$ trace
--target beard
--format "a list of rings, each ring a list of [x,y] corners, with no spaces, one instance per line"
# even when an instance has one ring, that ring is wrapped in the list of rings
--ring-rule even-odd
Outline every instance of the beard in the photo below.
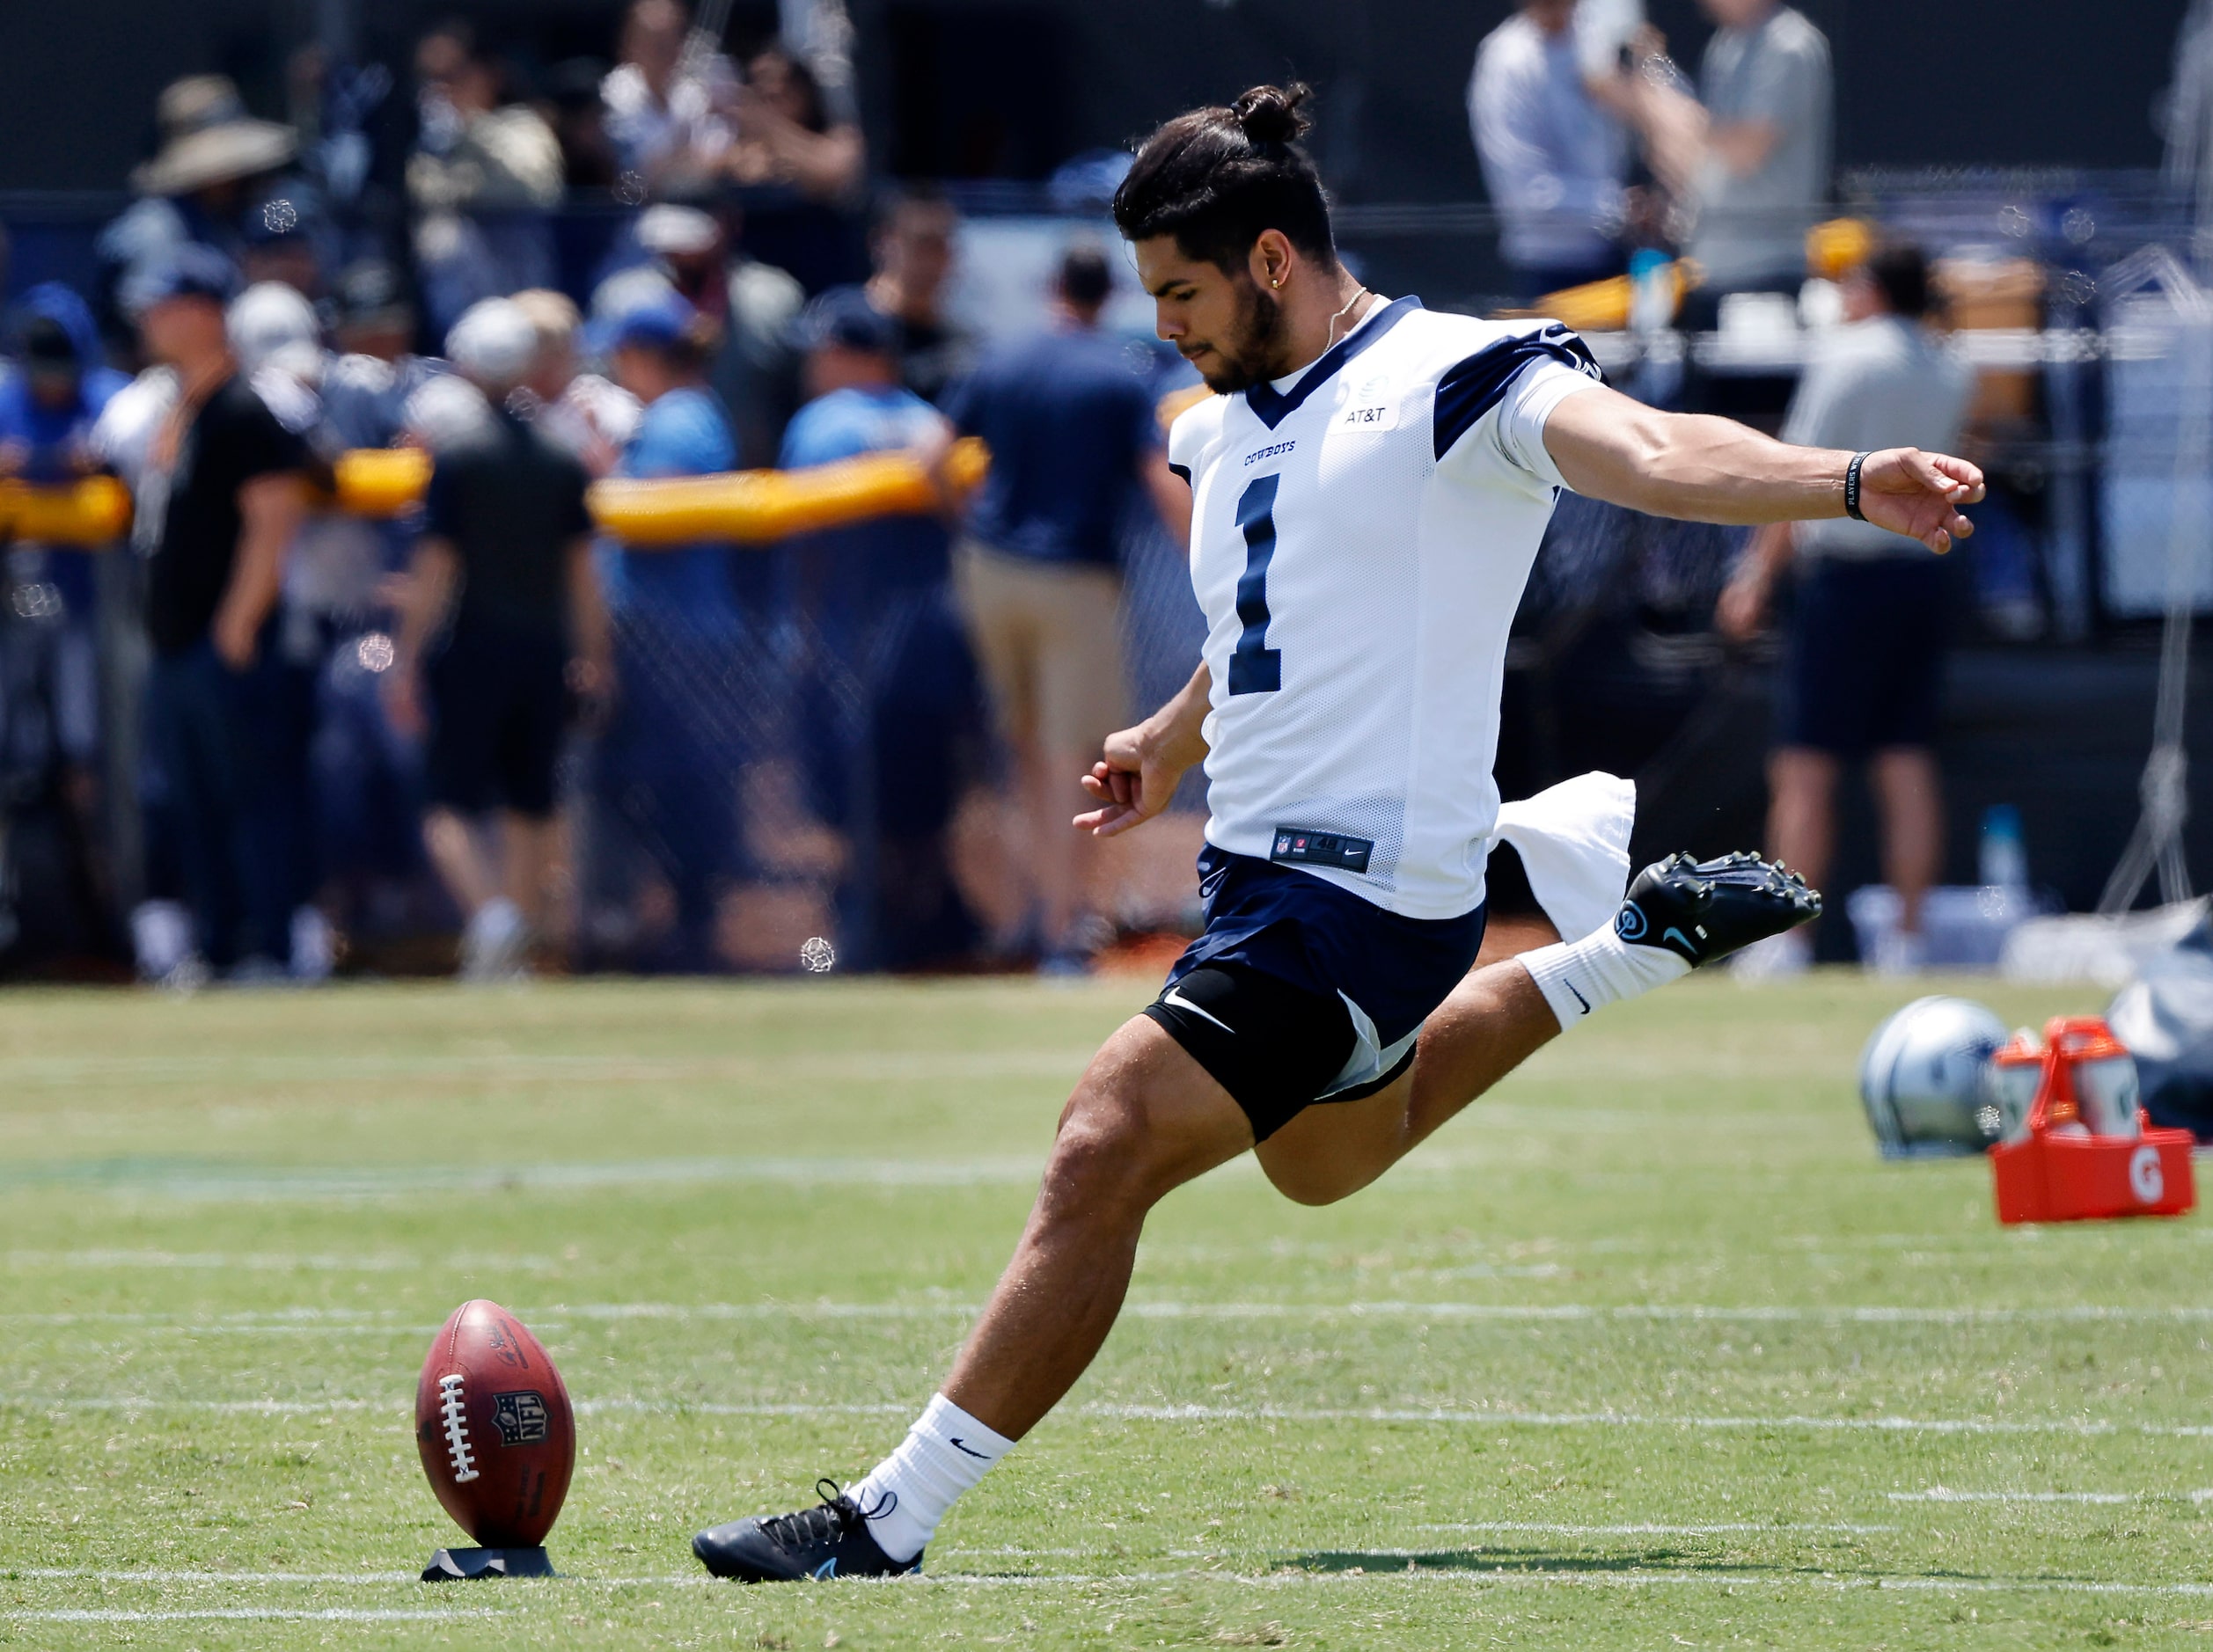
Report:
[[[1239,274],[1237,314],[1230,334],[1214,347],[1221,364],[1213,373],[1201,373],[1205,387],[1219,394],[1231,394],[1248,390],[1281,374],[1285,323],[1279,302],[1245,274]]]

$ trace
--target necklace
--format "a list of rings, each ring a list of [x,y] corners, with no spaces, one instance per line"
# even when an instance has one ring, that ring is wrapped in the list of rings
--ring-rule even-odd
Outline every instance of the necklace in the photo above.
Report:
[[[1362,299],[1373,296],[1365,286],[1360,286],[1351,299],[1331,318],[1328,336],[1328,347],[1339,341],[1338,326],[1345,319],[1347,312],[1361,303]]]

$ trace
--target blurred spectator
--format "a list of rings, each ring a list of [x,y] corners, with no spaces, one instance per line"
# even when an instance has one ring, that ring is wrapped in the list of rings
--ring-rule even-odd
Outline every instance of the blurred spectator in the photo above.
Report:
[[[282,424],[239,371],[227,342],[224,306],[235,278],[228,263],[209,249],[187,245],[138,273],[122,296],[139,323],[148,355],[175,370],[176,400],[150,436],[139,480],[137,512],[150,531],[144,604],[153,656],[148,683],[146,731],[156,814],[176,836],[174,851],[204,956],[248,980],[282,969],[289,961],[296,873],[267,729],[276,721],[269,703],[284,693],[272,644],[287,555],[304,515],[305,444]]]
[[[974,762],[978,692],[972,662],[950,599],[949,538],[934,518],[900,515],[803,537],[785,552],[793,611],[814,620],[804,638],[810,654],[794,669],[816,815],[875,852],[850,859],[839,896],[841,946],[867,967],[913,968],[960,956],[974,945],[974,924],[955,888],[946,858],[946,833]],[[927,458],[944,442],[943,418],[898,382],[898,328],[860,292],[850,289],[821,295],[802,314],[798,328],[810,396],[787,429],[780,463],[787,468],[814,466],[879,452],[911,450]]]
[[[894,197],[879,213],[872,248],[876,270],[865,288],[869,303],[894,323],[901,383],[927,401],[936,402],[953,381],[969,370],[976,341],[945,314],[944,290],[955,260],[960,218],[951,202],[934,189],[915,186]]]
[[[1616,239],[1623,221],[1623,183],[1627,160],[1626,134],[1587,87],[1576,29],[1577,0],[1523,0],[1518,11],[1484,40],[1466,94],[1469,122],[1490,194],[1503,220],[1501,255],[1514,272],[1517,296],[1524,303],[1545,293],[1618,273],[1624,264]]]
[[[101,949],[109,932],[115,883],[103,847],[101,764],[105,735],[99,664],[100,582],[92,554],[18,539],[6,551],[7,611],[0,622],[0,794],[7,798],[8,895],[0,904],[0,939],[25,943],[23,906],[42,894],[55,930],[45,943],[86,955]],[[16,369],[0,369],[0,473],[46,483],[72,479],[101,463],[92,440],[98,419],[128,380],[108,366],[91,311],[73,290],[59,283],[43,283],[24,295],[14,332]],[[38,880],[25,848],[43,827],[59,863],[42,892],[26,886]]]
[[[619,46],[619,62],[600,83],[604,127],[620,172],[635,176],[637,188],[661,196],[694,197],[710,190],[727,162],[732,138],[731,127],[721,111],[735,97],[736,72],[709,42],[689,43],[690,18],[678,0],[634,0],[624,18]]]
[[[605,191],[616,184],[620,169],[615,142],[609,129],[601,91],[606,71],[601,59],[572,58],[555,64],[547,76],[546,100],[552,126],[562,153],[564,185],[570,190]]]
[[[373,259],[358,261],[341,273],[336,286],[332,336],[334,355],[326,366],[322,388],[323,420],[341,448],[380,448],[395,444],[406,428],[408,399],[430,381],[443,376],[442,363],[413,352],[416,325],[414,308],[399,271],[387,262]],[[398,530],[396,524],[385,524],[387,544]]]
[[[1703,280],[1688,306],[1687,325],[1710,329],[1723,296],[1748,290],[1796,293],[1805,275],[1804,238],[1827,200],[1830,159],[1832,83],[1828,42],[1800,12],[1775,0],[1701,0],[1702,9],[1719,26],[1705,48],[1695,100],[1663,74],[1624,75],[1628,106],[1645,135],[1653,170],[1695,216],[1685,251],[1703,267]]]
[[[259,708],[258,740],[267,764],[276,844],[287,863],[291,901],[289,969],[296,980],[326,978],[333,966],[333,941],[325,913],[311,900],[327,862],[321,852],[311,776],[311,752],[318,733],[320,687],[338,642],[363,632],[371,617],[387,568],[382,525],[339,512],[316,511],[302,523],[286,561],[282,595],[265,667],[273,690]],[[345,432],[326,415],[331,363],[314,309],[299,292],[280,281],[248,287],[230,306],[225,327],[238,369],[282,424],[305,441],[312,461],[324,472],[348,444]]]
[[[743,186],[784,184],[817,202],[837,202],[849,198],[861,181],[867,157],[860,128],[849,121],[833,121],[814,70],[781,46],[772,46],[757,52],[746,63],[744,80],[736,91],[737,139],[727,163],[729,179]]]
[[[562,293],[543,289],[518,292],[512,300],[532,323],[539,346],[523,386],[537,402],[533,418],[539,429],[573,453],[595,478],[611,473],[636,431],[642,408],[635,397],[598,373],[582,371],[578,348],[583,322],[575,304]]]
[[[1820,888],[1832,862],[1836,786],[1843,765],[1867,760],[1882,824],[1884,874],[1903,902],[1893,955],[1867,961],[1890,973],[1920,967],[1922,899],[1940,874],[1944,837],[1940,783],[1934,752],[1951,600],[1950,568],[1916,543],[1860,521],[1842,519],[1760,528],[1721,602],[1717,619],[1725,634],[1741,640],[1761,626],[1776,584],[1795,559],[1802,567],[1778,694],[1777,743],[1770,761],[1769,851]],[[1972,385],[1971,371],[1932,341],[1923,324],[1929,300],[1928,268],[1917,247],[1882,247],[1843,281],[1846,320],[1809,364],[1783,432],[1787,442],[1852,452],[1907,444],[1943,452],[1954,450]],[[1805,930],[1761,944],[1745,967],[1754,971],[1802,969],[1811,954]]]
[[[555,850],[556,769],[570,695],[602,696],[609,681],[605,620],[591,559],[585,471],[574,457],[508,408],[509,398],[531,371],[539,344],[530,318],[510,301],[495,298],[466,311],[447,342],[450,359],[480,391],[493,413],[473,435],[438,452],[425,502],[424,534],[416,549],[395,659],[385,678],[393,721],[405,734],[429,733],[426,848],[466,922],[460,957],[465,979],[509,977],[525,969],[529,942],[546,919]],[[500,825],[496,857],[477,840],[474,824],[496,810]]]
[[[1014,756],[1024,828],[1013,872],[1029,886],[1030,935],[1000,938],[1012,948],[1039,950],[1048,973],[1077,973],[1087,966],[1078,925],[1085,916],[1093,855],[1068,823],[1084,800],[1079,782],[1111,733],[1127,721],[1120,639],[1119,529],[1134,486],[1140,484],[1180,545],[1189,540],[1191,489],[1169,470],[1146,365],[1097,325],[1112,286],[1109,260],[1096,246],[1079,245],[1065,254],[1058,274],[1054,329],[987,352],[975,374],[952,389],[943,408],[956,433],[985,440],[993,459],[956,550],[956,581],[972,647],[989,688],[1000,733]]]
[[[790,331],[804,303],[804,291],[788,273],[740,253],[731,256],[723,221],[697,208],[664,204],[648,208],[639,218],[635,235],[640,247],[654,256],[675,291],[691,303],[714,330],[709,344],[708,382],[731,416],[742,466],[773,465],[784,426],[797,405],[797,363]],[[742,214],[733,206],[725,217],[742,223]]]
[[[446,25],[422,38],[416,55],[421,132],[407,171],[409,197],[418,215],[414,247],[431,325],[443,331],[466,308],[485,298],[552,282],[554,253],[547,216],[562,198],[562,160],[559,143],[542,117],[524,105],[503,103],[503,70],[480,47],[465,24]]]
[[[348,267],[338,276],[333,309],[333,345],[341,351],[394,364],[410,353],[414,340],[416,319],[414,305],[400,271],[381,259],[363,259]]]
[[[785,48],[772,45],[751,56],[733,106],[737,135],[724,167],[745,208],[747,241],[755,257],[793,274],[810,295],[864,277],[868,267],[857,211],[866,164],[865,146],[858,124],[832,112],[814,70]]]
[[[729,295],[723,276],[728,248],[722,227],[713,214],[693,206],[663,203],[649,207],[639,216],[634,230],[636,243],[666,276],[671,289],[692,307],[702,326],[718,340],[723,330]]]
[[[247,115],[234,82],[222,75],[194,75],[172,82],[158,97],[156,119],[164,141],[157,155],[132,172],[131,186],[142,198],[105,229],[99,243],[102,259],[122,278],[163,261],[179,246],[191,241],[209,245],[236,263],[245,259],[248,223],[301,225],[318,216],[311,193],[304,182],[271,193],[270,183],[297,156],[298,145],[293,128]]]
[[[91,431],[110,398],[128,383],[128,376],[106,365],[105,351],[90,309],[73,289],[58,281],[33,287],[20,300],[15,339],[16,371],[0,374],[0,472],[42,482],[65,479],[97,469],[99,461],[90,443]]]
[[[617,548],[609,561],[606,578],[621,693],[599,753],[599,792],[633,831],[674,896],[675,930],[653,961],[663,968],[699,971],[718,966],[715,926],[718,903],[739,870],[736,778],[744,757],[743,735],[717,691],[745,643],[723,545],[703,543],[650,549]],[[674,478],[729,471],[736,455],[721,407],[704,383],[705,335],[700,317],[682,297],[671,294],[625,313],[614,322],[611,358],[616,379],[645,409],[618,468],[625,478]]]

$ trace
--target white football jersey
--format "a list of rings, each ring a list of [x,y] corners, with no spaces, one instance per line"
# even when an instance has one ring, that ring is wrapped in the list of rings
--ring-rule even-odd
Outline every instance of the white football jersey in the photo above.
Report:
[[[1207,625],[1210,841],[1226,851],[1302,867],[1397,914],[1423,918],[1455,917],[1477,906],[1499,801],[1492,776],[1508,631],[1563,479],[1543,443],[1543,422],[1558,402],[1600,376],[1581,340],[1555,322],[1496,323],[1430,311],[1405,298],[1374,307],[1359,326],[1294,379],[1209,399],[1183,413],[1169,433],[1169,463],[1194,488],[1191,577]]]

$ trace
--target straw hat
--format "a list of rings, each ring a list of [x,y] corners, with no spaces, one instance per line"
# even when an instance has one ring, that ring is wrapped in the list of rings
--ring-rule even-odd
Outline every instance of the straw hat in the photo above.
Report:
[[[291,128],[246,115],[235,83],[226,76],[209,74],[185,77],[169,84],[159,96],[156,115],[165,140],[157,157],[133,170],[131,184],[142,194],[169,197],[274,170],[290,161],[297,152],[297,136]]]

